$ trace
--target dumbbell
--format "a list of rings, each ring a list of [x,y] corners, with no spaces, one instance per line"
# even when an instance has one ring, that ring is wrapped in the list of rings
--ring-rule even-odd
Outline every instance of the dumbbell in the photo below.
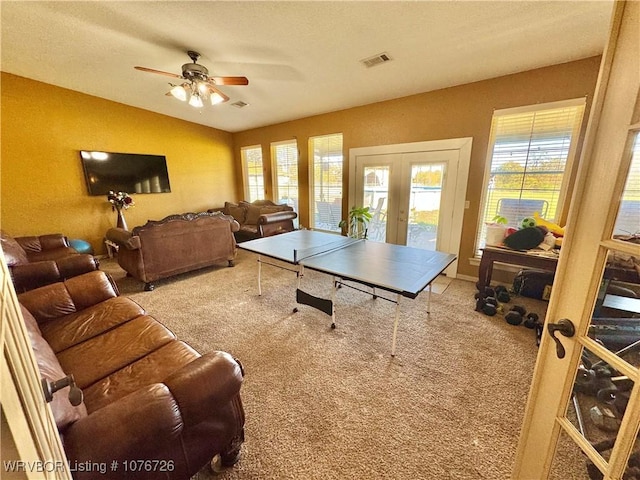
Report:
[[[478,298],[476,302],[476,311],[481,312],[489,316],[495,316],[498,311],[498,306],[488,302],[487,303],[487,299]],[[491,296],[487,298],[492,298]]]
[[[510,296],[506,287],[500,285],[495,287],[495,291],[496,297],[498,301],[504,303],[508,303],[510,300]]]
[[[527,328],[531,329],[535,328],[536,324],[539,320],[539,316],[535,313],[528,313],[524,321],[524,326]]]
[[[512,307],[510,311],[505,315],[505,319],[508,324],[516,326],[519,325],[523,322],[523,319],[526,314],[526,308],[517,305]]]

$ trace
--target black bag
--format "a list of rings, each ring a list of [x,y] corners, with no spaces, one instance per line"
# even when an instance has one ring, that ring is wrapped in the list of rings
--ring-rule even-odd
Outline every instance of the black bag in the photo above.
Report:
[[[545,300],[549,300],[551,289],[554,279],[554,273],[550,272],[531,269],[522,269],[515,275],[513,282],[513,290],[515,294],[532,298]]]

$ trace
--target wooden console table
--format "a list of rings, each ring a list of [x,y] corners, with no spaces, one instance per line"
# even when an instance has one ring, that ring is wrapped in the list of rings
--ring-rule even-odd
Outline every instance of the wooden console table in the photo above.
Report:
[[[484,298],[485,287],[490,286],[493,268],[495,262],[525,267],[530,267],[552,272],[555,272],[558,260],[558,256],[543,256],[506,248],[498,247],[485,247],[482,251],[482,256],[479,267],[479,277],[478,288]]]

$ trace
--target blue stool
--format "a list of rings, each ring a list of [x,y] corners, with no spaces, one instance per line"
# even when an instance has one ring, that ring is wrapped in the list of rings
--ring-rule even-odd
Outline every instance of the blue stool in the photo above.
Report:
[[[70,246],[75,249],[79,253],[90,254],[94,253],[93,249],[90,243],[80,239],[70,239],[69,242]]]

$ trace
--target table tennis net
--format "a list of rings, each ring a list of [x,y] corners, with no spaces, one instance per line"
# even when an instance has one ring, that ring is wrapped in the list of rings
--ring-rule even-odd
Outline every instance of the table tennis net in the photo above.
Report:
[[[347,237],[342,237],[340,240],[328,243],[318,246],[299,249],[294,249],[294,263],[298,263],[308,258],[327,253],[347,247],[353,244],[365,240]]]

